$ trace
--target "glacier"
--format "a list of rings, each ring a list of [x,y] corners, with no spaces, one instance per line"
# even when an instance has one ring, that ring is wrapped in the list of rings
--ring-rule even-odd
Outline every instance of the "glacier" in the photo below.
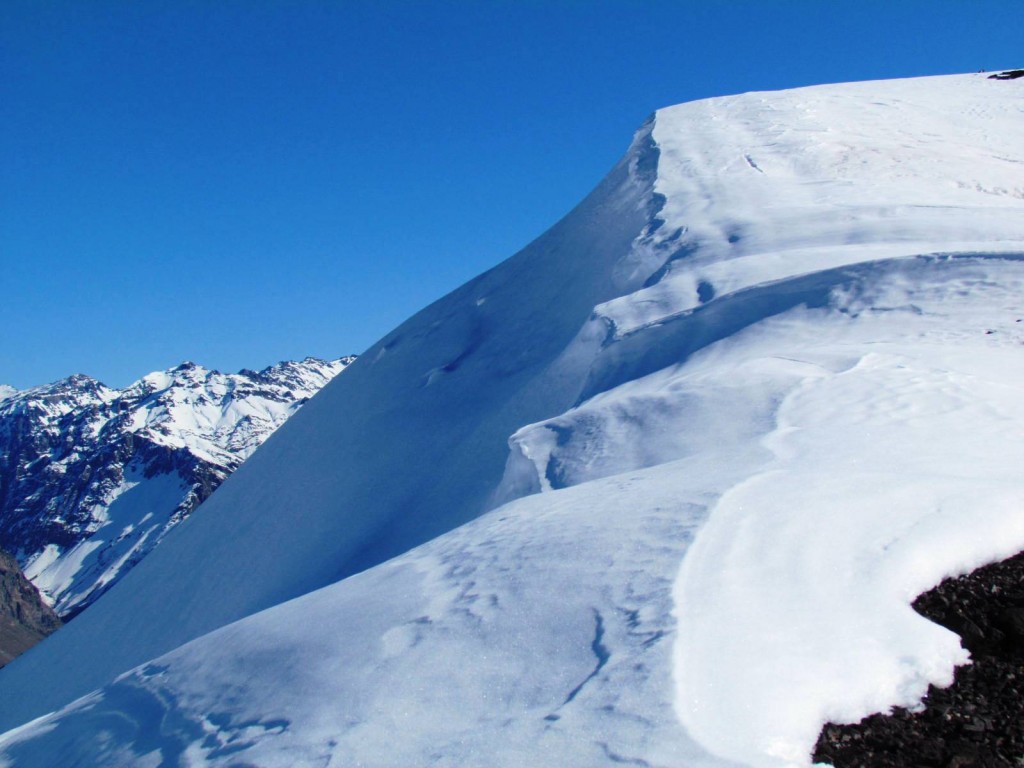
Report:
[[[912,611],[913,597],[943,579],[1024,549],[1024,483],[1019,478],[1024,428],[1024,83],[979,74],[835,85],[716,98],[660,110],[639,130],[625,157],[582,204],[520,253],[419,313],[372,347],[280,429],[146,560],[69,625],[0,672],[0,765],[488,765],[807,766],[820,726],[919,701],[928,684],[949,684],[954,666],[969,661],[956,636]]]

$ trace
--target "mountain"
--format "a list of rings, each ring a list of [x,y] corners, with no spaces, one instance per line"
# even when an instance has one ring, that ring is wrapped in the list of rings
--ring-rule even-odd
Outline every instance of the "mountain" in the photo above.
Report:
[[[850,723],[893,706],[916,707],[931,684],[947,686],[969,657],[956,634],[912,610],[914,598],[945,579],[1023,550],[1024,431],[1024,80],[966,75],[826,86],[710,99],[660,110],[638,131],[624,158],[579,206],[524,250],[415,315],[372,347],[277,432],[146,560],[72,623],[0,672],[0,724],[8,729],[44,717],[0,737],[0,753],[9,765],[480,765],[807,766],[825,722]]]
[[[61,622],[54,612],[41,598],[37,590],[24,576],[15,559],[6,552],[0,551],[0,668],[61,626]]]
[[[187,362],[167,371],[151,373],[123,390],[112,389],[85,375],[75,375],[54,383],[18,392],[8,387],[0,402],[0,546],[16,553],[28,576],[62,617],[70,618],[92,603],[152,550],[172,527],[183,520],[276,429],[316,392],[354,359],[350,357],[328,362],[311,357],[299,362],[283,362],[258,372],[244,370],[236,374],[224,374]]]

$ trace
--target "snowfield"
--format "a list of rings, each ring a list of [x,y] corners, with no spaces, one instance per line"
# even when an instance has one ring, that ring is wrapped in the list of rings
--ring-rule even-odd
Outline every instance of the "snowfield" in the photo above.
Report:
[[[80,617],[0,673],[1,765],[360,766],[805,766],[824,721],[852,722],[895,705],[912,706],[969,658],[955,635],[914,613],[910,601],[943,579],[1024,549],[1024,119],[1024,83],[968,75],[830,86],[713,99],[661,110],[638,133],[627,156],[583,204],[524,251],[421,312],[372,348],[293,417],[147,559]]]

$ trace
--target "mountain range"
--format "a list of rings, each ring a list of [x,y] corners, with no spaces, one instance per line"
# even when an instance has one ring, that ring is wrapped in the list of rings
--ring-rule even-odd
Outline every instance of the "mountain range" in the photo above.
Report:
[[[382,338],[295,414],[150,555],[78,617],[0,673],[0,764],[139,766],[637,766],[709,768],[811,766],[820,733],[896,708],[916,713],[929,690],[945,689],[972,657],[956,632],[913,610],[915,598],[951,578],[1024,551],[1024,97],[1024,78],[969,75],[832,85],[721,97],[660,109],[637,131],[623,158],[577,208],[517,254],[424,309]],[[934,765],[971,764],[942,745]]]
[[[68,620],[92,603],[152,550],[174,526],[187,517],[275,430],[318,390],[354,360],[354,356],[326,362],[312,357],[296,362],[282,362],[262,370],[225,374],[188,362],[166,371],[154,372],[123,389],[113,389],[86,375],[74,375],[48,385],[18,391],[6,386],[0,393],[0,549],[14,553],[28,576],[59,615]]]

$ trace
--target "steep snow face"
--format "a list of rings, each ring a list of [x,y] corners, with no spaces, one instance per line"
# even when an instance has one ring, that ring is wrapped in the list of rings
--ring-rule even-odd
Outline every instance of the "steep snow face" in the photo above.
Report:
[[[27,575],[62,616],[82,611],[149,552],[170,529],[193,511],[271,433],[354,358],[326,361],[309,358],[300,362],[279,363],[264,370],[224,374],[190,363],[149,375],[123,390],[114,390],[82,375],[10,395],[0,405],[0,542],[17,553]]]
[[[639,133],[627,157],[578,209],[522,253],[420,313],[373,348],[283,428],[150,558],[78,620],[0,674],[4,722],[11,725],[98,688],[64,709],[0,739],[0,753],[17,766],[73,757],[106,764],[287,765],[298,763],[559,765],[622,762],[660,766],[808,765],[816,731],[826,719],[848,719],[915,698],[965,658],[954,636],[913,613],[910,600],[943,577],[1024,548],[1020,456],[1024,265],[1023,82],[962,76],[836,86],[717,99],[663,110]],[[144,665],[182,641],[219,629]],[[243,618],[337,579],[331,586]]]
[[[602,338],[576,338],[596,305],[639,287],[643,279],[621,279],[613,271],[651,221],[657,153],[646,126],[625,158],[575,211],[516,256],[425,309],[377,343],[288,421],[183,524],[126,577],[60,632],[0,673],[0,688],[25,695],[0,697],[0,725],[15,725],[97,687],[124,670],[237,619],[356,573],[477,517],[488,508],[505,467],[508,436],[523,425],[559,414],[576,401],[589,359]]]

